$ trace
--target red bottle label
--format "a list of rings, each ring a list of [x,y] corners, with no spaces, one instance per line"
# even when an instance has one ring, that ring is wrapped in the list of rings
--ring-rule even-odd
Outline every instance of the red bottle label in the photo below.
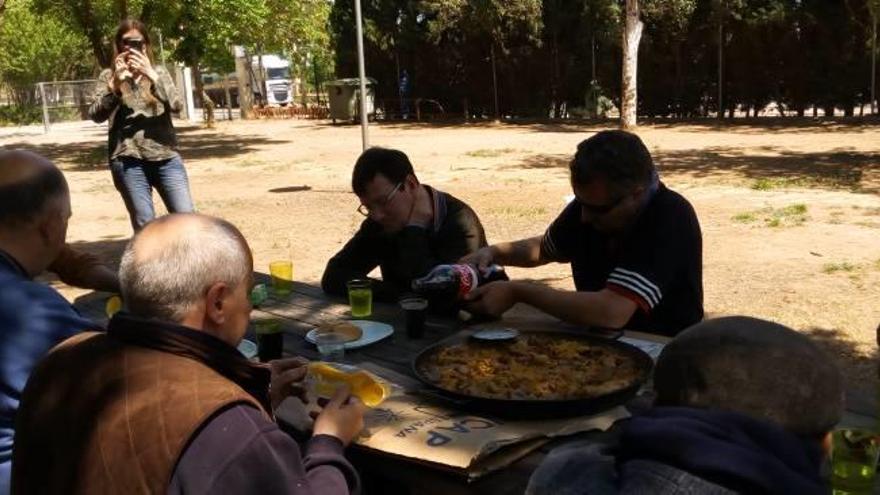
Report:
[[[479,282],[476,271],[470,266],[466,264],[455,264],[457,265],[452,265],[458,275],[459,281],[459,288],[457,298],[461,300],[472,290],[476,288]]]

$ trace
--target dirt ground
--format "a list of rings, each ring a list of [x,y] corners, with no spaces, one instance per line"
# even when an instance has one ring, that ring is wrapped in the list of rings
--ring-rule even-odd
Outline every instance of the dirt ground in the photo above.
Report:
[[[735,125],[650,123],[637,130],[657,160],[663,181],[693,202],[703,228],[705,306],[709,316],[744,314],[776,320],[813,336],[840,356],[850,384],[857,383],[866,391],[874,389],[877,357],[875,330],[880,322],[880,125],[838,122],[760,120]],[[180,123],[180,140],[198,210],[229,219],[241,229],[253,249],[258,269],[266,269],[270,260],[291,254],[297,280],[318,283],[326,260],[349,238],[361,221],[356,197],[350,193],[350,170],[361,149],[360,128],[312,121],[222,121],[213,131]],[[400,148],[410,156],[422,181],[464,199],[479,213],[491,243],[540,234],[564,206],[564,197],[570,193],[566,165],[578,142],[608,125],[505,124],[412,124],[377,124],[371,127],[371,144]],[[68,238],[73,244],[116,260],[131,232],[126,211],[105,166],[105,126],[83,123],[56,126],[47,136],[36,129],[0,129],[0,145],[30,149],[49,156],[64,168],[72,190],[74,213]],[[573,288],[570,270],[563,264],[531,269],[509,269],[513,277],[539,281],[560,288]],[[68,298],[83,292],[56,284]]]

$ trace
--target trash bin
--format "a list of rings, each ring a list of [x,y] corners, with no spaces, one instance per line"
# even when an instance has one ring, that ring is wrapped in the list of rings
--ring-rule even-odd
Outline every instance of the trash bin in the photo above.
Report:
[[[349,122],[354,121],[359,118],[359,105],[360,82],[359,78],[346,78],[323,83],[329,96],[330,117],[335,124],[336,121]],[[375,109],[375,95],[374,88],[377,82],[371,78],[366,78],[366,109],[368,118],[374,117]]]

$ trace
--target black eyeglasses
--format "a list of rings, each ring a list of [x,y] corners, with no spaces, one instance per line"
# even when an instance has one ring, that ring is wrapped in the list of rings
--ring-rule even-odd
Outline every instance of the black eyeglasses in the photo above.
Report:
[[[577,199],[576,200],[582,210],[590,214],[599,216],[607,214],[619,206],[626,197],[626,195],[622,195],[610,203],[603,205],[591,205],[584,203]]]
[[[378,209],[384,208],[390,202],[400,189],[404,182],[399,182],[386,196],[380,203],[371,207],[364,204],[359,205],[357,212],[364,216],[368,216],[374,211]]]

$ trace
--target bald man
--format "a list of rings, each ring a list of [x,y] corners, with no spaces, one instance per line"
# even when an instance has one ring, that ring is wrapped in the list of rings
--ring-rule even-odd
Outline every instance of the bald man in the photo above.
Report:
[[[0,494],[8,493],[14,435],[14,422],[21,394],[30,373],[37,361],[59,342],[83,330],[100,328],[97,324],[85,319],[54,289],[32,280],[56,260],[63,249],[71,207],[67,184],[63,175],[50,161],[38,155],[23,151],[0,151]]]
[[[271,362],[270,368],[246,360],[236,349],[247,328],[251,307],[248,296],[253,280],[253,264],[249,247],[237,229],[223,220],[195,214],[174,214],[154,220],[136,235],[124,253],[119,271],[126,311],[115,314],[106,333],[89,332],[72,338],[52,350],[34,371],[24,393],[16,424],[19,441],[13,459],[12,494],[178,493],[345,494],[358,491],[358,476],[342,450],[362,429],[364,405],[344,389],[334,396],[315,421],[313,435],[302,454],[298,445],[275,425],[272,411],[285,398],[296,392],[305,373],[304,362],[296,358]]]

